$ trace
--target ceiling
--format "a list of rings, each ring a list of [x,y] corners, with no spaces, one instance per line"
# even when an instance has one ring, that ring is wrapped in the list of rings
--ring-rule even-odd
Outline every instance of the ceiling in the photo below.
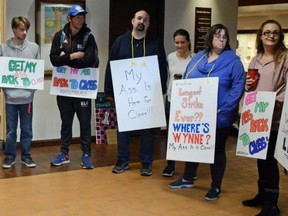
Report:
[[[268,15],[266,16],[278,14],[279,15],[283,14],[287,15],[288,13],[288,3],[284,3],[286,4],[278,4],[260,5],[246,6],[242,6],[238,7],[238,17],[253,16],[261,16]]]

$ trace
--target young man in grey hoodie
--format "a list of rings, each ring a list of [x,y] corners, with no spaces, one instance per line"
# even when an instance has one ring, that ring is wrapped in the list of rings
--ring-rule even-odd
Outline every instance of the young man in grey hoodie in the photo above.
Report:
[[[36,166],[36,163],[32,160],[30,151],[32,138],[32,104],[35,91],[31,89],[11,88],[3,88],[6,105],[6,127],[7,131],[6,134],[5,157],[2,164],[2,168],[8,169],[15,164],[17,142],[17,132],[18,118],[20,118],[20,123],[21,133],[20,137],[21,149],[21,162],[28,167],[32,168]],[[11,25],[14,36],[6,41],[6,43],[0,45],[0,56],[11,57],[34,59],[40,59],[39,47],[36,43],[27,41],[26,38],[30,25],[29,20],[25,17],[20,16],[12,18]]]

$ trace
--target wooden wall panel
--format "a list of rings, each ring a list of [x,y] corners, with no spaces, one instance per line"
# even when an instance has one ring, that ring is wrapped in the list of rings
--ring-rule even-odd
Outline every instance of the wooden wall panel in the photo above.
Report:
[[[5,112],[5,102],[3,92],[0,87],[0,149],[3,148],[3,142],[7,141],[6,140],[6,131]],[[0,17],[0,41],[1,43],[5,41],[6,39],[6,0],[0,0],[0,12],[1,10]]]
[[[238,5],[240,6],[244,6],[259,5],[271,4],[275,4],[288,3],[288,0],[239,0],[239,1]]]

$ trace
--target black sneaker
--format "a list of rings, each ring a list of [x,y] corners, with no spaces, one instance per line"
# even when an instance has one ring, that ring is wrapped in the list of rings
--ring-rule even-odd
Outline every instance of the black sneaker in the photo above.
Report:
[[[126,170],[129,169],[129,163],[125,163],[124,161],[120,160],[119,159],[114,167],[113,166],[112,173],[116,173],[117,174],[122,173]]]
[[[140,172],[142,177],[143,176],[151,176],[152,175],[152,171],[151,167],[149,163],[142,163],[142,166]]]
[[[185,180],[182,178],[179,179],[169,184],[169,188],[174,189],[189,188],[195,187],[194,186],[194,185],[192,181]]]
[[[25,165],[30,168],[32,168],[36,167],[36,163],[33,161],[31,157],[24,157],[26,158],[22,158],[21,163]]]
[[[263,207],[260,213],[259,213],[255,216],[280,216],[280,211],[278,207],[279,206],[263,206]]]
[[[167,165],[164,170],[163,169],[162,175],[166,177],[172,177],[174,175],[175,167]]]
[[[216,200],[220,197],[221,193],[221,189],[213,187],[212,187],[205,196],[205,200],[211,201]]]
[[[12,167],[15,163],[15,159],[11,158],[7,158],[7,156],[3,161],[2,166],[3,168],[8,169]]]

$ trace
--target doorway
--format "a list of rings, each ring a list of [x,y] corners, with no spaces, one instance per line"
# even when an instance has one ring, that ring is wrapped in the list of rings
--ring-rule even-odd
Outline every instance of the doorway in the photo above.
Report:
[[[114,42],[118,36],[124,33],[132,27],[131,20],[134,16],[135,12],[140,11],[138,10],[143,10],[147,11],[150,16],[150,26],[148,30],[151,33],[156,36],[163,42],[164,36],[164,18],[165,4],[165,0],[110,0],[110,12],[109,35],[109,53]]]

